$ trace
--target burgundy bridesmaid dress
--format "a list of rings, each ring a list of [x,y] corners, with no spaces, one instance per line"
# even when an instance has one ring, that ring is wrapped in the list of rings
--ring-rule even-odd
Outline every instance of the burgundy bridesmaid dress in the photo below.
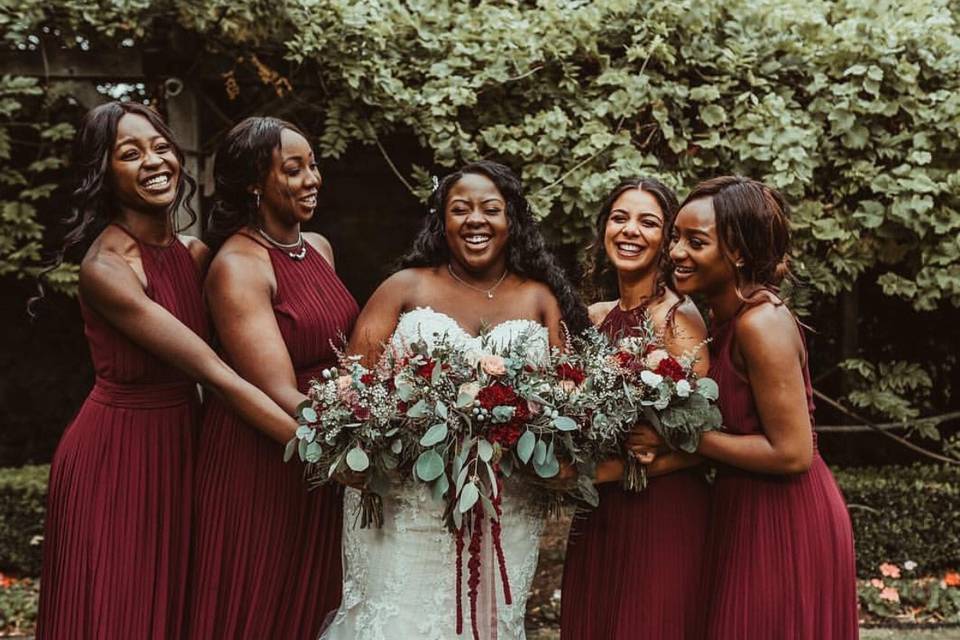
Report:
[[[843,640],[858,638],[855,560],[851,523],[842,495],[817,449],[814,433],[814,454],[811,469],[798,475],[767,475],[721,466],[714,486],[706,565],[708,579],[707,636],[710,640]],[[711,354],[711,376],[720,384],[719,402],[727,431],[737,434],[759,434],[764,432],[749,383],[731,361],[731,344],[738,315],[712,329]],[[804,365],[807,402],[811,417],[814,408],[809,373]]]
[[[196,384],[116,330],[80,301],[96,377],[95,385],[61,440],[51,465],[37,634],[37,639],[71,639],[128,638],[165,640],[182,636],[185,616],[191,520],[194,446],[200,414]],[[148,285],[145,293],[205,340],[208,336],[208,322],[203,304],[199,269],[185,246],[178,239],[163,247],[138,242]]]
[[[212,397],[206,405],[199,445],[189,634],[194,639],[315,639],[327,614],[339,606],[341,587],[341,554],[342,492],[333,484],[309,492],[303,478],[303,465],[294,459],[284,464],[282,446],[239,419],[222,401]],[[305,392],[310,379],[319,377],[323,368],[337,364],[332,345],[349,333],[358,313],[358,305],[325,259],[308,243],[304,260],[293,260],[286,251],[268,247],[277,283],[273,305],[278,325],[297,373],[298,388]]]
[[[571,526],[563,576],[561,611],[561,639],[566,640],[633,639],[656,640],[690,640],[702,637],[700,619],[696,613],[699,602],[706,526],[709,508],[709,489],[700,472],[693,468],[649,479],[649,486],[640,493],[623,490],[617,482],[600,485],[600,504],[596,509],[578,512]],[[601,324],[599,329],[612,338],[631,333],[641,323],[636,312],[621,310],[617,304]]]

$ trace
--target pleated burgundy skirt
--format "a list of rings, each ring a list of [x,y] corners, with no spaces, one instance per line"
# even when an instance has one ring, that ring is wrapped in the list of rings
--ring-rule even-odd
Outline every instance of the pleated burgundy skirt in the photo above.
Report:
[[[715,484],[710,535],[707,548],[708,588],[711,598],[708,612],[707,639],[721,640],[850,640],[858,637],[858,624],[854,549],[849,517],[840,491],[822,459],[816,454],[811,469],[800,476],[769,476],[733,471],[721,471]]]
[[[328,485],[309,492],[302,476],[303,467],[298,461],[282,462],[283,447],[238,419],[222,402],[213,398],[207,406],[198,458],[204,462],[198,470],[195,499],[197,503],[189,637],[197,639],[315,639],[327,614],[339,605],[341,586],[340,534],[342,526],[342,495],[338,485]]]
[[[566,640],[629,640],[696,640],[702,637],[701,618],[699,614],[703,556],[709,505],[709,488],[697,471],[682,471],[651,479],[646,491],[638,493],[628,492],[614,484],[601,485],[600,505],[596,510],[579,512],[572,523],[564,569],[561,610],[561,639]]]

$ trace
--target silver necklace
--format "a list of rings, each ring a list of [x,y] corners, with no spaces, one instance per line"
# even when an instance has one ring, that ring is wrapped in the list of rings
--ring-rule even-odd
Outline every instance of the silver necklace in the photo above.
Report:
[[[298,232],[298,238],[296,242],[292,243],[282,243],[276,240],[269,235],[261,228],[257,227],[258,233],[268,242],[275,247],[286,252],[291,259],[298,261],[303,260],[306,256],[307,251],[302,232]]]
[[[449,262],[447,264],[447,269],[450,274],[456,281],[473,290],[485,294],[488,299],[493,299],[495,290],[497,289],[504,280],[509,270],[507,267],[494,285],[488,289],[477,287],[467,282],[457,275],[453,270]]]

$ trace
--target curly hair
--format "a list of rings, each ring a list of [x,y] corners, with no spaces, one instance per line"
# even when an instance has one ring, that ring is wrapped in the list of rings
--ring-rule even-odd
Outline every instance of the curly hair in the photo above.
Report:
[[[657,202],[663,215],[662,240],[658,253],[657,262],[658,275],[654,295],[650,302],[661,299],[668,289],[675,291],[672,276],[672,263],[669,257],[669,249],[675,218],[679,209],[677,197],[671,189],[657,179],[639,176],[623,180],[609,193],[598,211],[595,220],[593,240],[587,248],[584,264],[584,280],[589,284],[592,300],[605,300],[618,295],[618,283],[604,245],[605,228],[615,202],[627,191],[638,189],[652,195]]]
[[[789,256],[791,241],[788,206],[778,191],[756,180],[740,176],[721,176],[699,183],[683,201],[681,208],[691,201],[711,197],[716,220],[717,233],[724,256],[735,268],[738,292],[743,283],[754,283],[775,291],[784,279],[790,277]],[[733,258],[733,252],[739,252],[742,261],[739,265]]]
[[[198,217],[190,202],[197,190],[197,182],[185,171],[185,155],[168,126],[152,108],[139,103],[112,101],[93,108],[84,115],[74,141],[72,153],[72,163],[75,185],[70,197],[70,213],[62,222],[70,228],[54,258],[38,276],[38,295],[28,303],[28,309],[45,296],[43,280],[46,275],[60,266],[69,252],[84,250],[111,223],[117,212],[113,189],[109,179],[110,161],[116,139],[118,123],[128,113],[146,118],[157,132],[169,142],[180,165],[180,174],[175,197],[167,212],[171,226],[177,232],[176,213],[182,207],[187,211],[190,220],[185,227],[192,225]]]
[[[264,181],[272,165],[274,151],[282,149],[282,131],[287,130],[304,135],[295,125],[276,117],[247,117],[231,129],[217,148],[214,163],[214,199],[204,240],[214,253],[220,248],[226,239],[244,227],[258,225],[256,197],[249,191],[250,186]]]
[[[591,325],[586,308],[572,285],[548,249],[530,210],[520,179],[507,166],[491,161],[482,160],[470,163],[443,178],[429,198],[429,213],[409,252],[398,260],[396,270],[415,267],[433,267],[448,263],[450,256],[445,227],[445,209],[450,190],[466,174],[482,175],[492,181],[506,201],[506,213],[508,225],[507,266],[514,274],[542,282],[548,286],[558,301],[566,324],[571,331],[578,332]]]

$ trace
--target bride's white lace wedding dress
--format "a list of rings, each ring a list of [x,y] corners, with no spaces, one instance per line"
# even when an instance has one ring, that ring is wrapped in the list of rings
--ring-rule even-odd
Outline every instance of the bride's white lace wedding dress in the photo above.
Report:
[[[463,551],[463,635],[456,634],[456,546],[454,537],[443,524],[443,504],[433,499],[424,484],[397,481],[390,494],[383,496],[384,520],[382,528],[361,529],[353,524],[360,497],[359,491],[347,488],[344,495],[343,556],[343,586],[341,606],[321,636],[321,640],[444,640],[471,637],[471,616],[467,587],[468,550]],[[516,485],[506,482],[502,502],[502,540],[513,603],[506,605],[488,526],[484,529],[478,620],[481,637],[500,640],[523,639],[525,606],[538,560],[538,545],[544,522],[543,510]],[[471,336],[452,317],[425,307],[402,314],[391,341],[399,347],[420,337],[428,341],[445,334],[467,349],[480,349],[480,338]],[[547,329],[530,320],[510,320],[493,327],[487,335],[487,343],[504,344],[522,337],[546,351],[549,347]]]

